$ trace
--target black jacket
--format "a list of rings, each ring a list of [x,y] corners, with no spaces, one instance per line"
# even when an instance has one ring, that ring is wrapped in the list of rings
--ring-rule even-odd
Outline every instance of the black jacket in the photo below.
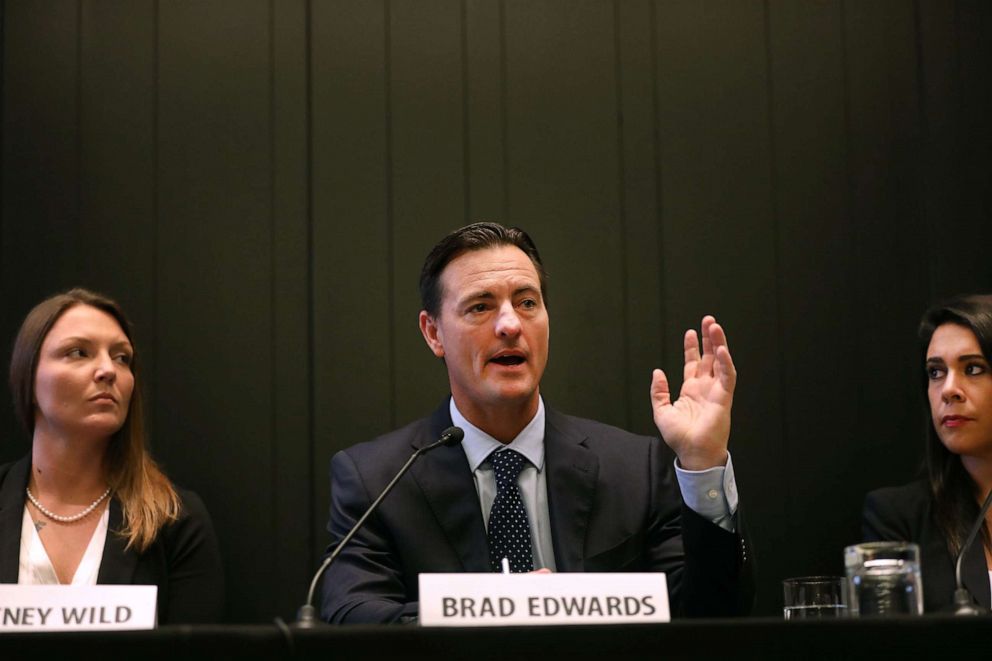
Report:
[[[863,520],[863,534],[866,541],[906,541],[920,545],[922,581],[923,579],[924,612],[933,613],[952,610],[955,587],[955,558],[949,553],[945,538],[935,523],[932,512],[933,503],[928,484],[923,479],[900,487],[883,488],[869,493],[865,502]],[[965,586],[982,606],[990,608],[990,582],[980,537],[966,553],[962,566],[962,579]]]
[[[154,585],[158,586],[158,623],[163,624],[220,622],[224,612],[224,580],[219,548],[210,518],[200,498],[193,492],[177,489],[181,502],[181,513],[178,521],[164,526],[149,549],[139,554],[132,549],[125,551],[126,539],[114,532],[121,529],[123,523],[120,503],[112,498],[109,505],[109,528],[97,579],[97,584]],[[19,461],[0,466],[0,583],[17,583],[22,520],[30,469],[30,456]]]

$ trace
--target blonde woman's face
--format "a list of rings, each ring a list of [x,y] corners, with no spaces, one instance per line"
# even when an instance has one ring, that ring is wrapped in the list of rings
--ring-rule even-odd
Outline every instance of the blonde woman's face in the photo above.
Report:
[[[65,311],[52,327],[42,344],[35,376],[35,431],[45,430],[67,437],[81,435],[93,437],[108,437],[121,428],[127,416],[134,385],[134,376],[131,369],[133,348],[117,321],[111,315],[91,306],[79,304]]]

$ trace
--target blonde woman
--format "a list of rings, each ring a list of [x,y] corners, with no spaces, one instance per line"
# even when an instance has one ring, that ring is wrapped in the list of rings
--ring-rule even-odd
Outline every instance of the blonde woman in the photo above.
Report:
[[[158,623],[218,622],[223,616],[223,575],[218,545],[208,513],[196,494],[176,488],[155,464],[145,448],[138,362],[129,323],[115,301],[83,289],[74,289],[42,301],[26,317],[16,338],[9,372],[15,412],[32,438],[31,454],[17,462],[0,466],[0,582],[28,584],[145,584],[158,586]]]

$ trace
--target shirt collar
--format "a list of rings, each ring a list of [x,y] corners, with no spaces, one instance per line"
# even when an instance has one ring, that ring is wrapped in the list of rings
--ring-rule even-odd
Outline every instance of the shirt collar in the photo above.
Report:
[[[505,445],[472,424],[459,411],[452,397],[449,402],[449,409],[453,424],[463,429],[465,435],[462,444],[471,468],[474,473],[493,451],[504,447],[513,449],[521,454],[536,467],[539,472],[543,470],[544,457],[545,410],[543,399],[539,397],[538,410],[533,418],[511,443]]]

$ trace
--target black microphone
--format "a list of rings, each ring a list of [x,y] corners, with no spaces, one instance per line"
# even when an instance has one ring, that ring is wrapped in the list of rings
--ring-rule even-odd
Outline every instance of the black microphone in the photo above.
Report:
[[[979,514],[966,539],[957,558],[955,569],[956,588],[954,596],[955,615],[981,615],[988,614],[987,610],[975,602],[974,598],[971,594],[963,585],[961,577],[961,567],[963,558],[967,550],[973,542],[984,524],[986,514],[992,504],[992,490],[984,502]]]
[[[453,426],[444,430],[438,440],[415,451],[404,465],[387,485],[347,534],[336,546],[332,553],[326,558],[316,573],[310,585],[306,604],[298,610],[296,626],[300,628],[312,628],[318,625],[317,611],[313,604],[314,597],[317,586],[323,574],[338,556],[344,547],[364,524],[367,519],[377,508],[382,501],[389,493],[400,479],[420,456],[441,446],[449,447],[458,445],[464,439],[464,432],[460,427]]]

